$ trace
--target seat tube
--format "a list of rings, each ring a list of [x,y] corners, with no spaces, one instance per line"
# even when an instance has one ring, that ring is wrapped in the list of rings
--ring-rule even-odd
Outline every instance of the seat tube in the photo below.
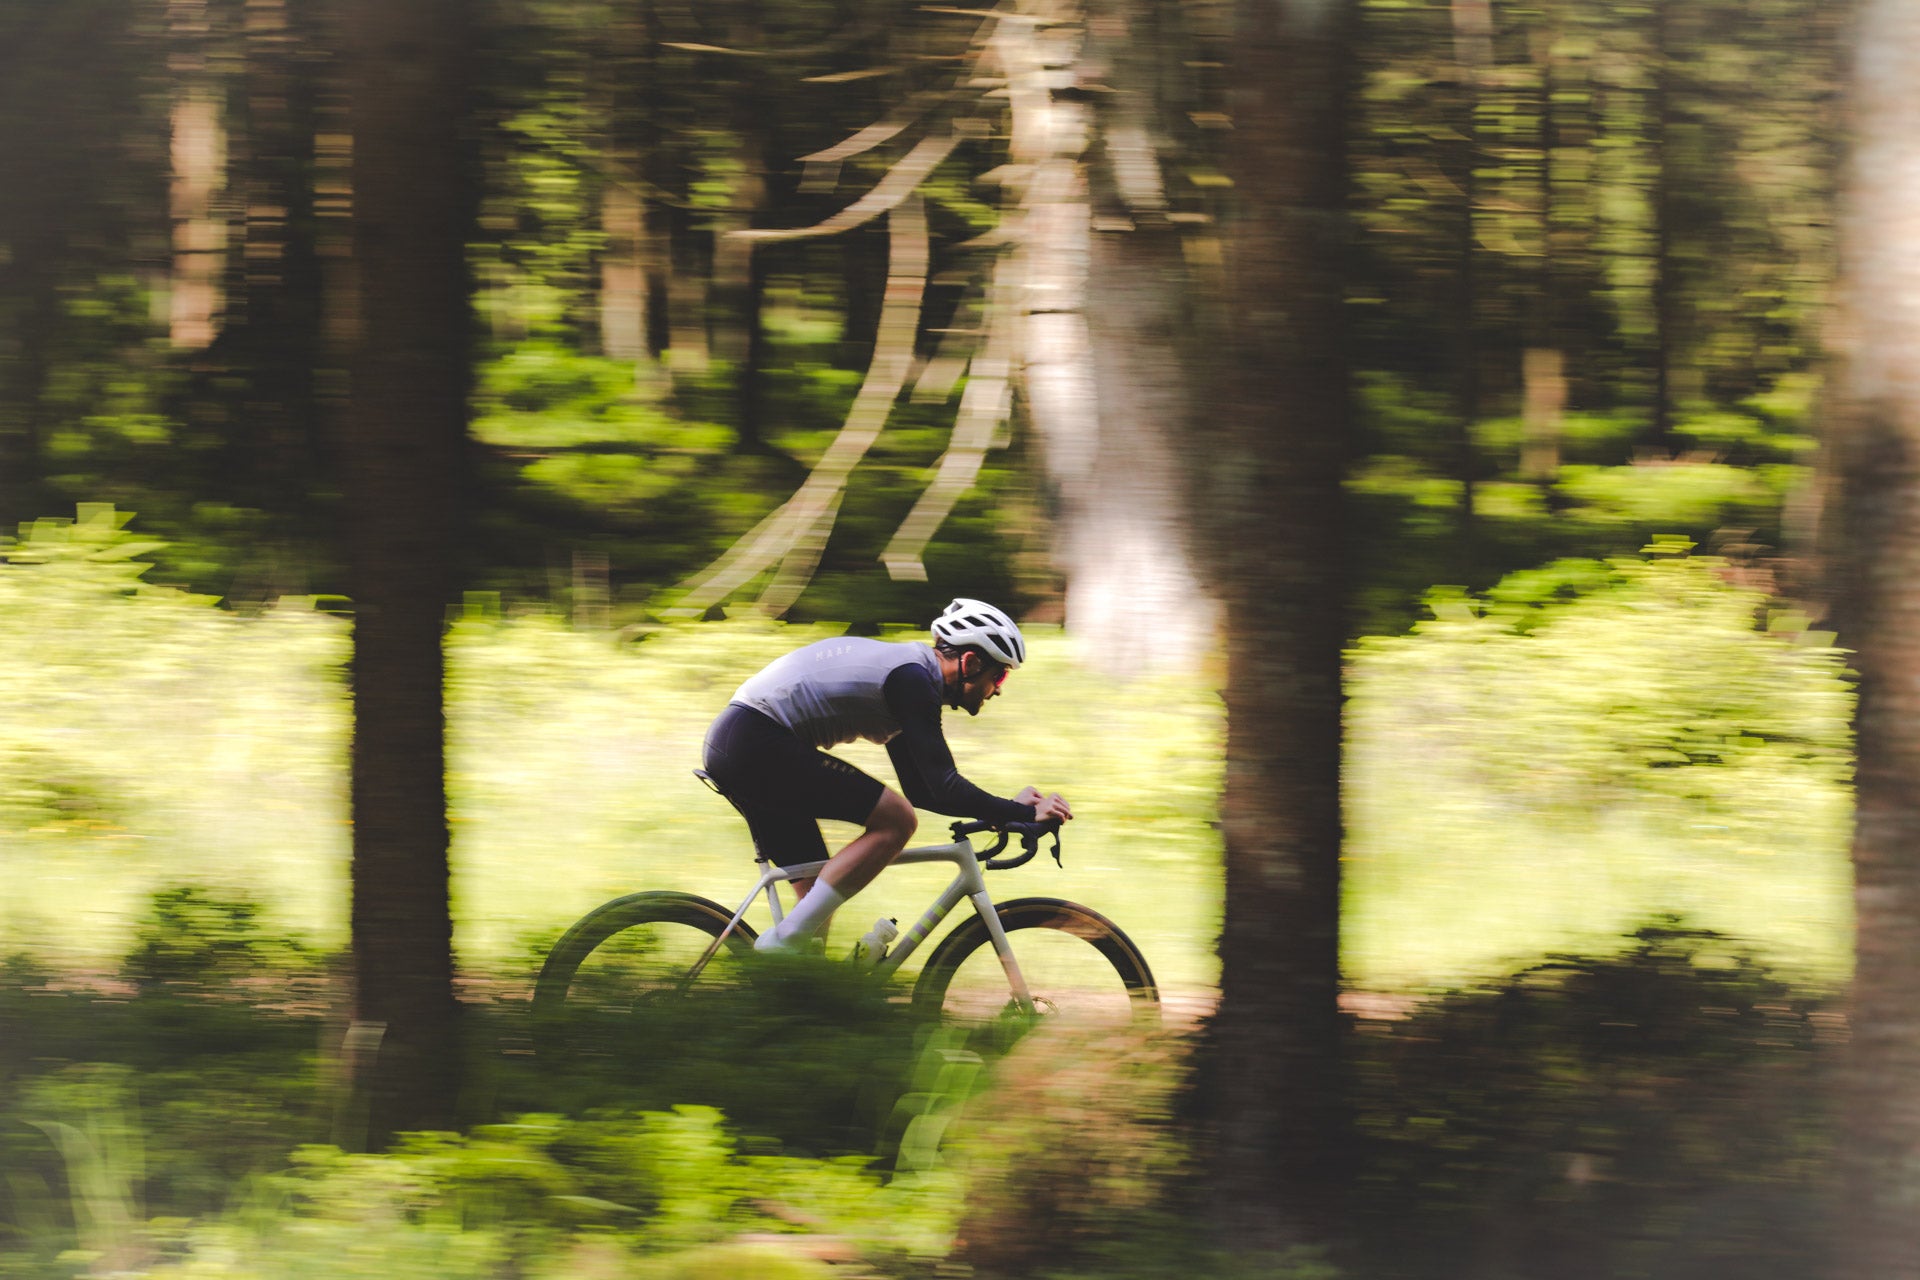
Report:
[[[1034,1012],[1034,1003],[992,899],[987,892],[982,891],[969,896],[984,923],[1007,978],[1012,993],[1024,1013]]]

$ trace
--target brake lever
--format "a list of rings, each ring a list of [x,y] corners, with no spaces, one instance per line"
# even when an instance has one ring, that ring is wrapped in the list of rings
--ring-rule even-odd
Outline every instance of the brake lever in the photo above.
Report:
[[[1029,856],[1037,851],[1040,839],[1045,835],[1050,835],[1052,839],[1051,853],[1057,866],[1064,867],[1061,854],[1060,831],[1057,826],[1048,831],[1030,831],[1023,834],[1022,839],[1023,847]]]

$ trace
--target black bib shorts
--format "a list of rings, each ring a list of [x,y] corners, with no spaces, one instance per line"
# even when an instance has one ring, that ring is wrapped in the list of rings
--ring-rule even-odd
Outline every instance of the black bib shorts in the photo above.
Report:
[[[826,859],[829,855],[816,819],[832,819],[865,826],[886,786],[858,768],[805,744],[792,732],[757,709],[730,703],[708,729],[704,748],[704,769],[744,814],[759,855],[782,867]]]

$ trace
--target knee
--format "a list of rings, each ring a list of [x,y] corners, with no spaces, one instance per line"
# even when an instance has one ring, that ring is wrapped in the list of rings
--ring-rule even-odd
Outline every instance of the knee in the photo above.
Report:
[[[883,794],[869,817],[867,825],[870,830],[885,832],[899,841],[902,846],[911,838],[917,829],[918,819],[913,807],[898,793],[888,788]]]

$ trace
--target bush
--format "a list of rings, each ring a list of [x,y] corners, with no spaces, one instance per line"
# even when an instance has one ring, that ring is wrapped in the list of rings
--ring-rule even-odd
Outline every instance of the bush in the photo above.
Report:
[[[1093,1274],[1116,1276],[1178,1273],[1169,1264],[1199,1244],[1190,1228],[1178,1224],[1173,1197],[1187,1169],[1187,1146],[1173,1115],[1181,1068],[1181,1047],[1171,1038],[1126,1030],[1098,1032],[1045,1023],[997,1064],[958,1124],[954,1147],[969,1176],[965,1215],[959,1227],[960,1256],[987,1276]]]
[[[1359,1237],[1378,1274],[1402,1276],[1726,1276],[1795,1280],[1819,1272],[1826,1166],[1834,1129],[1829,1103],[1841,1019],[1824,998],[1793,990],[1733,940],[1668,918],[1645,924],[1617,956],[1555,956],[1494,985],[1437,999],[1400,1020],[1371,1023],[1355,1041],[1362,1136]]]
[[[1703,923],[1766,938],[1775,953],[1826,977],[1846,963],[1852,695],[1831,636],[1808,631],[1805,619],[1771,613],[1768,598],[1722,560],[1676,554],[1678,543],[1647,557],[1565,563],[1510,578],[1486,596],[1436,595],[1433,617],[1405,636],[1365,639],[1353,654],[1347,711],[1350,886],[1344,927],[1354,947],[1348,962],[1378,982],[1395,970],[1427,983],[1461,979],[1470,968],[1571,945],[1590,946],[1652,910],[1678,909]],[[1388,964],[1376,949],[1398,936],[1407,952]],[[1428,952],[1417,959],[1406,942],[1417,932]]]
[[[146,918],[136,928],[133,948],[122,964],[122,974],[143,993],[169,987],[176,992],[215,989],[252,981],[269,981],[312,970],[312,952],[298,940],[264,934],[261,925],[262,907],[251,899],[222,897],[197,886],[174,886],[152,894]]]

